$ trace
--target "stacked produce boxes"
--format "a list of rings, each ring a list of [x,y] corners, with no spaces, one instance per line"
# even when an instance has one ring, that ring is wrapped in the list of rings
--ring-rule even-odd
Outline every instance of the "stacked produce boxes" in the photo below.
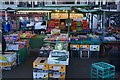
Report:
[[[50,73],[49,74],[49,78],[60,78],[65,79],[66,71],[66,65],[70,64],[69,63],[69,53],[65,50],[53,50],[52,52],[51,50],[49,57],[48,56],[48,61]]]
[[[48,79],[48,69],[47,58],[39,57],[33,62],[33,78],[36,79]]]
[[[54,50],[52,51],[51,51],[48,58],[42,57],[38,57],[33,63],[33,78],[36,79],[53,79],[55,78],[62,79],[60,78],[65,79],[66,71],[66,65],[70,64],[69,63],[69,55],[68,51],[64,50]]]

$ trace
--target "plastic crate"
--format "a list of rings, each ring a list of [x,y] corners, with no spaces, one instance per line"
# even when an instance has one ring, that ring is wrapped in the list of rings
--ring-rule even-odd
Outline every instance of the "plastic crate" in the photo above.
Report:
[[[112,65],[104,62],[100,62],[92,64],[91,71],[91,78],[98,78],[103,79],[110,78],[114,78],[115,76],[115,66]]]

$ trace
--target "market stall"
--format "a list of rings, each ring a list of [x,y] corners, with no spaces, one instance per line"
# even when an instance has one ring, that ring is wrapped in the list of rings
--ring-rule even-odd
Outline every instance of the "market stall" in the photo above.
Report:
[[[17,64],[19,64],[23,62],[27,56],[28,55],[27,50],[27,49],[29,46],[29,41],[27,40],[20,40],[20,35],[16,33],[12,33],[14,34],[4,35],[4,36],[6,43],[6,48],[5,52],[16,52],[17,54]]]

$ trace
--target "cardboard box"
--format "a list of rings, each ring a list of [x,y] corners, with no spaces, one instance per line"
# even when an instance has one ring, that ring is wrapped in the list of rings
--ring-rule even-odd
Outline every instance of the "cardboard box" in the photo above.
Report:
[[[49,70],[55,70],[61,72],[66,72],[66,65],[55,65],[49,64]]]
[[[69,58],[68,58],[63,61],[59,60],[63,58],[64,57],[51,57],[53,58],[48,58],[48,64],[52,64],[63,65],[68,65],[69,63]]]
[[[44,70],[48,70],[48,67],[47,58],[42,57],[38,57],[33,63],[33,68],[41,69]]]
[[[100,45],[90,45],[90,51],[100,51]]]
[[[48,73],[35,72],[33,72],[33,78],[39,79],[42,78],[48,78]]]
[[[16,60],[15,60],[11,62],[0,62],[0,66],[3,67],[11,67],[15,65],[16,65]]]
[[[80,48],[85,48],[90,49],[90,45],[80,45]]]
[[[70,48],[78,48],[79,49],[81,47],[77,44],[70,44]]]
[[[49,74],[49,78],[63,78],[64,79],[66,75],[65,74],[67,73],[61,72],[56,72],[52,74]]]
[[[52,64],[63,65],[68,65],[69,63],[69,52],[65,50],[53,50],[52,52],[51,50],[48,60],[48,64]]]
[[[10,62],[10,63],[17,59],[17,53],[15,52],[5,52],[5,54],[0,54],[1,59],[0,57],[0,63],[5,62]]]

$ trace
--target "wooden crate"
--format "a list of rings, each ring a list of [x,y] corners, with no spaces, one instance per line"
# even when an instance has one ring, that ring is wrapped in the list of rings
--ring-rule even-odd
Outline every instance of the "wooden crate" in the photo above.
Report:
[[[66,72],[66,65],[59,65],[49,64],[49,70],[56,70],[60,72]]]
[[[44,70],[48,70],[47,58],[42,57],[38,57],[33,63],[33,68],[41,69]]]

